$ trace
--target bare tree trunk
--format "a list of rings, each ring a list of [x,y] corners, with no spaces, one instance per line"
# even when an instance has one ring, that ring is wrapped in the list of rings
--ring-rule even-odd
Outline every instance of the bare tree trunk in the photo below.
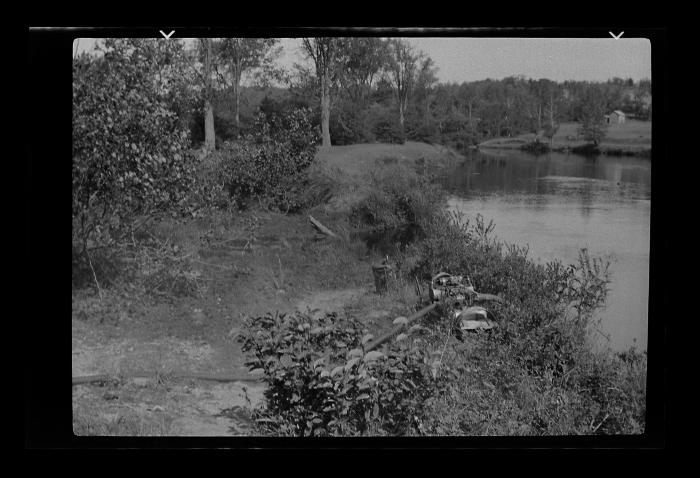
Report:
[[[331,142],[329,130],[330,104],[330,96],[327,72],[321,77],[321,116],[322,138],[322,144],[324,147],[331,146]]]
[[[234,82],[235,104],[235,118],[236,132],[238,137],[240,137],[240,116],[239,112],[240,108],[240,89],[241,73],[241,69],[240,58],[236,64],[236,70],[234,73]]]
[[[215,137],[214,120],[213,107],[210,100],[207,98],[205,101],[205,148],[207,151],[211,151],[215,150]]]
[[[204,146],[206,151],[211,151],[215,150],[215,137],[214,120],[212,100],[211,69],[211,58],[212,54],[211,39],[205,39],[207,52],[206,51],[205,66],[205,103],[204,107],[205,111],[205,142]]]
[[[236,133],[239,138],[240,136],[240,117],[239,113],[240,99],[240,90],[238,82],[234,83],[235,106],[235,117]]]
[[[403,130],[404,127],[405,119],[405,115],[404,111],[405,107],[404,103],[401,99],[399,102],[399,119],[400,125]]]
[[[550,125],[553,129],[554,125],[554,119],[553,100],[553,96],[554,95],[550,96]]]
[[[553,94],[551,94],[550,97],[550,112],[549,116],[551,132],[550,143],[550,147],[554,146],[553,145],[553,137],[555,133],[554,130],[554,119],[553,98]]]

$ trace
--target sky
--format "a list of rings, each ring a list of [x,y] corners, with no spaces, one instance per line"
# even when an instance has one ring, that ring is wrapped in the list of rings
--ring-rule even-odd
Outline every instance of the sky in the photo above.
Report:
[[[605,81],[614,77],[631,78],[637,81],[644,78],[651,78],[651,42],[642,38],[623,38],[617,39],[609,38],[578,38],[574,39],[556,38],[462,38],[413,37],[406,40],[430,56],[438,68],[437,75],[441,82],[461,82],[488,79],[501,79],[505,77],[519,75],[535,79],[546,78],[556,81],[574,80]],[[284,54],[279,60],[286,68],[291,68],[295,62],[303,62],[299,39],[286,38],[282,40]],[[78,50],[82,51],[93,47],[95,39],[80,39]]]

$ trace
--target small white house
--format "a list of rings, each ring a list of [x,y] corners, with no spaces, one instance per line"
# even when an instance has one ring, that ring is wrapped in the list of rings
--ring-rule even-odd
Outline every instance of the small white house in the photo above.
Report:
[[[619,110],[616,110],[611,113],[607,115],[605,115],[605,119],[607,124],[621,124],[625,123],[626,116],[625,113]]]

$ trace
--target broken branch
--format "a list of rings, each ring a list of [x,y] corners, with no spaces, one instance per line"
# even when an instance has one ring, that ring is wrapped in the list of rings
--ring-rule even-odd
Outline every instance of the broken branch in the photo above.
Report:
[[[313,217],[314,216],[309,215],[309,219],[312,225],[317,231],[321,232],[321,233],[334,238],[338,238],[338,236],[325,226]]]

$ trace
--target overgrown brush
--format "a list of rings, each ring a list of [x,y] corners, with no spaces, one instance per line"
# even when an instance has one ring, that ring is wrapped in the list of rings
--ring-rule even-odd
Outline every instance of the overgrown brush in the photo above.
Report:
[[[305,206],[304,197],[305,190],[309,183],[308,168],[314,157],[318,136],[312,124],[312,112],[308,109],[297,109],[283,115],[259,115],[256,120],[254,132],[237,141],[224,143],[219,151],[212,153],[210,161],[215,165],[215,174],[212,178],[218,190],[225,189],[230,199],[240,207],[244,206],[251,200],[256,200],[265,208],[285,212],[293,212]]]
[[[154,213],[176,210],[181,206],[192,185],[195,161],[189,150],[189,136],[177,113],[178,103],[171,97],[187,80],[173,70],[162,71],[151,58],[168,58],[173,62],[183,54],[180,48],[138,39],[106,39],[104,57],[80,56],[73,61],[73,240],[77,258],[87,263],[92,250],[109,247],[129,236],[138,228],[138,219]]]
[[[479,215],[473,224],[456,214],[435,214],[426,228],[426,236],[411,247],[408,252],[418,258],[411,273],[426,277],[442,270],[468,275],[477,290],[498,294],[506,299],[505,304],[493,304],[489,311],[501,326],[492,331],[487,342],[482,342],[478,350],[483,356],[478,371],[483,380],[495,386],[493,390],[479,385],[483,392],[468,391],[455,384],[455,403],[472,408],[463,394],[493,396],[492,417],[509,418],[503,423],[485,428],[475,427],[459,412],[460,419],[468,421],[453,428],[452,432],[480,432],[514,434],[637,433],[643,428],[645,399],[640,384],[645,381],[646,371],[638,354],[631,350],[626,357],[636,366],[627,366],[625,360],[608,353],[593,353],[588,338],[596,312],[604,303],[608,293],[609,263],[602,258],[591,257],[586,249],[581,250],[577,263],[564,266],[559,260],[542,264],[529,259],[527,248],[508,245],[492,237],[493,224],[486,224]],[[522,408],[527,403],[535,408],[534,413],[528,413]],[[530,397],[528,402],[515,398],[519,394]],[[435,414],[445,415],[445,410],[436,409]],[[464,362],[457,356],[457,364]]]
[[[432,183],[429,176],[418,174],[407,166],[397,165],[379,167],[371,173],[369,182],[370,192],[361,202],[353,207],[350,216],[351,222],[358,226],[369,226],[377,231],[383,231],[399,228],[413,227],[422,229],[434,213],[441,208],[444,192],[436,185]]]
[[[254,414],[260,430],[268,434],[298,436],[342,436],[419,434],[425,417],[425,403],[430,397],[440,393],[449,370],[443,369],[438,375],[423,338],[413,337],[392,343],[384,352],[364,351],[364,347],[373,337],[357,319],[329,314],[308,314],[298,312],[288,315],[269,315],[247,319],[240,341],[250,358],[246,363],[253,371],[260,372],[267,385],[265,405]]]

